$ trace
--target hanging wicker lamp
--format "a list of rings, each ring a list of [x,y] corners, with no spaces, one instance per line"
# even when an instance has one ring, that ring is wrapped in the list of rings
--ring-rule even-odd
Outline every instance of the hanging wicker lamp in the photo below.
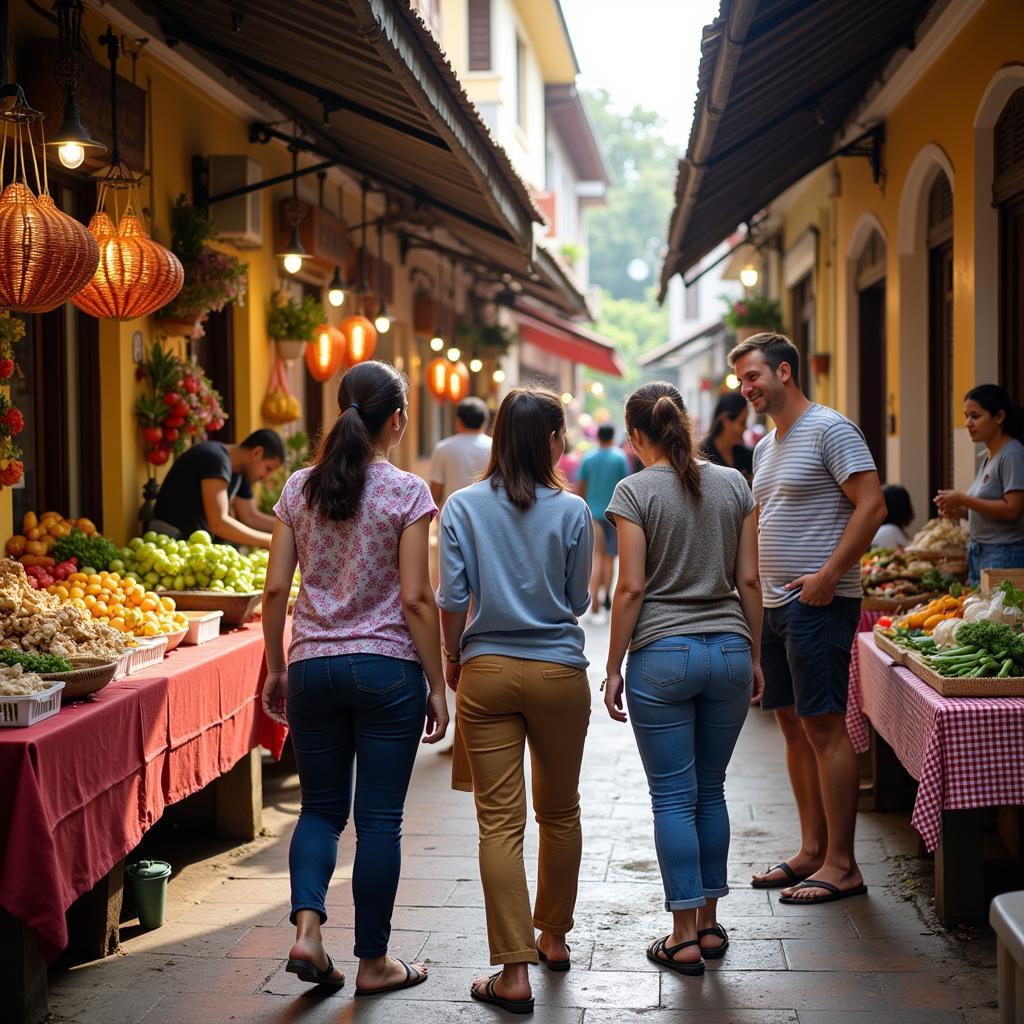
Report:
[[[102,209],[94,215],[89,224],[89,230],[97,239],[99,250],[99,262],[91,281],[75,295],[72,301],[82,311],[98,318],[124,321],[146,316],[170,302],[181,291],[184,275],[182,264],[172,252],[150,238],[130,206],[116,227],[107,212]]]
[[[469,391],[470,374],[465,364],[460,361],[449,367],[446,396],[453,404],[457,404],[468,395]]]
[[[315,340],[307,344],[305,355],[307,368],[314,379],[319,382],[327,381],[336,374],[344,362],[346,345],[345,335],[338,329],[325,323],[317,329]]]
[[[431,361],[428,365],[425,372],[425,379],[428,389],[433,397],[439,401],[447,400],[448,393],[449,361],[442,356]]]
[[[361,315],[354,315],[344,319],[340,325],[346,343],[344,356],[346,364],[350,366],[372,359],[375,349],[377,338],[377,330],[369,319]]]

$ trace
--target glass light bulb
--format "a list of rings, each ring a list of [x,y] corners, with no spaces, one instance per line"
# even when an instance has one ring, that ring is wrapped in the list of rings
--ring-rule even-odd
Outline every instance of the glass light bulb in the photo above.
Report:
[[[596,397],[603,395],[605,389],[603,383],[599,381],[595,381],[591,386],[591,392]]]
[[[374,325],[379,334],[383,334],[388,332],[391,325],[391,318],[385,314],[380,314],[375,318]]]
[[[502,383],[506,378],[506,374],[504,370],[500,369],[496,369],[492,375],[492,380],[496,383]]]
[[[440,352],[444,347],[444,340],[439,336],[435,336],[430,341],[430,348],[436,352]]]
[[[725,383],[728,388],[735,391],[740,385],[740,379],[733,373],[729,373],[725,379]]]
[[[560,396],[562,404],[568,406],[573,399],[572,393],[565,392]]]
[[[337,308],[343,305],[345,298],[345,293],[343,289],[337,288],[331,288],[328,292],[328,300],[331,306]]]
[[[284,269],[290,274],[296,274],[302,267],[302,256],[292,253],[290,253],[284,256],[283,263]]]
[[[61,144],[58,149],[58,156],[63,166],[69,169],[74,169],[79,167],[84,162],[85,154],[85,150],[83,146],[76,142],[70,141]]]
[[[752,264],[747,264],[741,269],[739,277],[743,287],[752,288],[757,285],[759,278],[759,273],[757,268]]]
[[[483,362],[479,358],[475,358],[470,361],[469,366],[470,371],[474,373],[480,372],[483,367]]]
[[[456,362],[460,359],[461,353],[458,347],[454,347],[449,348],[446,354],[448,359],[453,362]]]

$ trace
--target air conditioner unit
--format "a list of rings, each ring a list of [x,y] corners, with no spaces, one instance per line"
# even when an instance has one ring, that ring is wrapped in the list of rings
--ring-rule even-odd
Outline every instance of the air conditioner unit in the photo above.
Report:
[[[231,199],[214,203],[209,208],[209,215],[216,229],[217,238],[243,249],[257,249],[263,246],[262,191],[257,191]],[[208,193],[213,196],[259,182],[263,177],[262,164],[248,157],[240,155],[223,155],[208,157]]]

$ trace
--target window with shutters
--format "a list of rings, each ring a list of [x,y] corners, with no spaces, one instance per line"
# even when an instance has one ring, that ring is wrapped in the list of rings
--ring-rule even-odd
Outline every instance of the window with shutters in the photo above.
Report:
[[[931,186],[928,197],[928,222],[927,243],[929,250],[951,239],[953,231],[953,197],[950,182],[944,173],[940,172]]]
[[[927,243],[929,252],[928,301],[928,394],[929,416],[929,490],[932,495],[938,490],[952,486],[953,474],[953,241],[953,195],[949,179],[940,170],[928,192],[927,219]]]
[[[492,66],[491,53],[491,0],[468,0],[468,42],[469,52],[468,67],[470,71],[490,71]]]
[[[994,139],[994,161],[995,175],[993,185],[993,199],[995,204],[1000,204],[1024,190],[1024,88],[1020,88],[1011,96],[995,126]]]
[[[1018,404],[1024,402],[1024,87],[1012,95],[995,126],[993,198],[999,214],[1000,308],[999,313],[999,382]]]

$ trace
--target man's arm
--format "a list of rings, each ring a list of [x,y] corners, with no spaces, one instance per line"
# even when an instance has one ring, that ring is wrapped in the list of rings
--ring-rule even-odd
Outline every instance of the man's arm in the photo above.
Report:
[[[844,493],[854,506],[854,510],[839,542],[829,558],[818,572],[803,575],[785,586],[787,590],[801,589],[800,600],[809,605],[827,605],[833,600],[838,582],[844,573],[857,563],[868,547],[878,528],[885,520],[886,506],[877,471],[864,471],[851,474],[841,486]]]
[[[443,482],[431,480],[429,485],[432,499],[439,510],[442,506],[442,501],[444,489]]]
[[[257,531],[272,533],[277,520],[275,516],[265,514],[259,511],[254,498],[250,497],[244,498],[236,495],[232,503],[232,512],[239,521]]]
[[[220,539],[240,544],[269,548],[271,541],[271,533],[254,529],[246,525],[230,513],[228,498],[227,482],[221,477],[202,479],[201,486],[204,514],[211,533]]]

